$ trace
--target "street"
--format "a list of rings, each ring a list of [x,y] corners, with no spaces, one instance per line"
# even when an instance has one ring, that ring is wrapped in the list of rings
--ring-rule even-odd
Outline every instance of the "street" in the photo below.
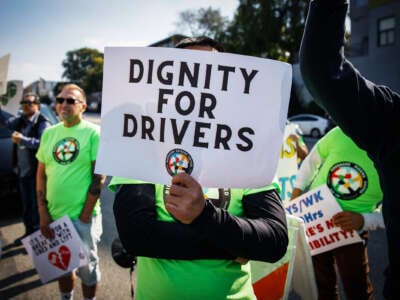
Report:
[[[12,212],[13,214],[8,218],[0,220],[0,238],[2,241],[2,257],[0,260],[0,299],[59,299],[58,287],[56,282],[42,284],[39,277],[34,268],[29,256],[25,254],[23,246],[18,246],[14,244],[14,240],[23,234],[23,226],[18,212]],[[113,194],[104,186],[101,195],[102,202],[103,226],[103,233],[101,242],[99,246],[100,266],[102,276],[97,295],[97,299],[131,299],[130,294],[130,277],[128,269],[124,269],[115,264],[111,256],[110,247],[113,240],[117,235],[112,210],[113,198]],[[75,299],[82,299],[80,284],[80,280],[78,278],[74,293]]]
[[[38,275],[36,272],[30,259],[24,252],[23,246],[14,245],[14,240],[23,234],[23,226],[21,222],[20,213],[10,208],[10,214],[0,219],[0,239],[2,243],[2,256],[0,260],[0,300],[5,299],[59,299],[58,287],[56,282],[42,284]],[[113,202],[113,194],[107,188],[109,178],[107,178],[106,184],[103,188],[101,194],[101,202],[103,218],[103,235],[99,248],[100,264],[100,268],[102,272],[102,278],[97,295],[97,299],[131,299],[130,292],[130,277],[128,269],[123,269],[114,263],[110,251],[110,246],[114,238],[117,236],[112,208]],[[383,299],[382,295],[383,279],[383,271],[387,263],[386,244],[384,232],[382,229],[371,233],[368,247],[369,253],[371,272],[371,278],[375,291],[375,295],[376,299]],[[78,278],[74,294],[75,299],[82,299],[80,283]],[[87,119],[99,123],[99,116],[95,114],[86,114]],[[7,209],[13,203],[4,203],[1,209]],[[307,143],[310,147],[315,141],[306,140]],[[289,298],[296,299],[295,295]]]

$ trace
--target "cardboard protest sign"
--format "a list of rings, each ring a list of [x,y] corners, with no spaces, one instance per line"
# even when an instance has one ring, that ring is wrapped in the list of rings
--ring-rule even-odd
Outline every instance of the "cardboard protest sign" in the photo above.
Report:
[[[277,169],[276,176],[281,189],[281,197],[282,201],[286,201],[290,200],[294,185],[298,168],[297,161],[297,146],[295,141],[288,136],[296,133],[296,124],[290,123],[286,125],[284,133],[284,137]]]
[[[275,173],[286,119],[291,83],[291,66],[285,63],[271,60],[233,54],[191,50],[164,48],[128,48],[113,47],[105,49],[102,107],[102,126],[100,146],[96,166],[97,173],[129,178],[170,185],[172,175],[182,172],[188,172],[204,186],[211,187],[260,187],[270,183]]]
[[[70,272],[76,268],[88,264],[88,259],[86,251],[80,238],[77,232],[68,216],[65,216],[60,219],[51,223],[50,227],[54,230],[55,238],[51,240],[46,239],[39,230],[23,239],[22,242],[27,252],[31,258],[39,275],[43,283],[50,281]]]
[[[10,54],[7,54],[1,57],[0,58],[0,96],[6,93],[7,89],[7,78],[9,62],[10,58]]]
[[[315,255],[345,245],[360,242],[362,241],[356,231],[346,231],[342,230],[338,227],[335,227],[332,220],[332,216],[342,210],[334,197],[331,193],[327,185],[323,185],[308,192],[284,204],[287,213],[300,217],[305,222],[305,231],[310,249],[311,255]]]
[[[23,81],[14,80],[13,81],[9,81],[7,84],[7,89],[5,94],[0,96],[1,106],[2,110],[6,111],[14,115],[17,115],[20,105],[20,101],[22,100],[23,92]]]
[[[274,263],[270,263],[259,261],[250,261],[252,282],[253,288],[256,296],[258,300],[271,300],[286,299],[289,293],[292,274],[293,264],[295,259],[296,247],[299,232],[298,231],[301,220],[291,215],[287,215],[289,242],[286,254],[278,261]]]
[[[252,282],[253,287],[257,300],[269,300],[288,299],[290,291],[294,288],[296,293],[300,295],[302,299],[317,299],[317,290],[316,285],[310,252],[306,240],[304,229],[304,223],[301,219],[291,215],[286,215],[287,219],[289,242],[286,254],[278,261],[274,263],[270,263],[258,261],[250,261]],[[298,283],[302,285],[298,289]]]

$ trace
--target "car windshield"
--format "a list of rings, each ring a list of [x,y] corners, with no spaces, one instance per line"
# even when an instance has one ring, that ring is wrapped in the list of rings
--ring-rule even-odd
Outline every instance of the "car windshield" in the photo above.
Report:
[[[40,110],[46,118],[48,118],[51,124],[55,124],[59,122],[59,121],[56,116],[54,112],[52,111],[48,105],[42,104],[41,105]]]

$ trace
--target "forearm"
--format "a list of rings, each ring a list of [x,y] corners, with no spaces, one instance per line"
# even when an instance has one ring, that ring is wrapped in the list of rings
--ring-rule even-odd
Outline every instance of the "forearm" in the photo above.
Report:
[[[296,179],[294,183],[294,187],[302,191],[308,186],[318,170],[318,169],[322,162],[322,160],[318,152],[317,147],[313,147],[308,156],[305,158],[296,175]]]
[[[33,149],[38,149],[39,147],[40,142],[39,138],[31,137],[22,136],[20,144],[28,148]]]
[[[87,195],[86,201],[83,207],[79,219],[85,223],[89,223],[93,212],[93,210],[99,198],[101,190],[105,180],[105,176],[97,174],[93,174],[92,179]]]
[[[38,209],[40,221],[40,229],[43,235],[47,238],[53,238],[54,234],[49,226],[52,221],[52,219],[49,213],[48,208],[46,196],[46,188],[47,178],[45,172],[45,166],[40,161],[38,164],[36,179],[36,189]]]
[[[300,160],[304,160],[308,154],[309,153],[308,150],[307,146],[305,144],[297,143],[297,155]]]
[[[45,173],[44,166],[43,164],[39,162],[36,177],[36,188],[37,202],[39,213],[40,215],[44,214],[48,214],[47,204],[46,195],[46,183],[47,179]]]
[[[39,125],[37,136],[33,137],[26,136],[22,136],[20,143],[22,145],[28,148],[33,149],[38,149],[39,147],[40,141],[41,135],[42,137],[43,131],[47,128],[51,126],[51,124],[47,121],[42,121]]]
[[[272,262],[279,260],[286,252],[288,241],[286,218],[279,196],[275,190],[244,196],[243,205],[245,217],[243,218],[231,215],[225,210],[217,208],[209,202],[207,202],[205,209],[192,225],[200,234],[204,234],[215,245],[228,251],[235,257]]]
[[[136,256],[143,256],[170,259],[183,259],[187,260],[192,259],[234,259],[235,257],[222,249],[217,247],[207,240],[205,234],[201,235],[191,226],[175,222],[167,222],[158,220],[156,211],[155,200],[155,189],[153,184],[128,184],[119,186],[117,190],[114,202],[114,215],[120,239],[127,251]]]

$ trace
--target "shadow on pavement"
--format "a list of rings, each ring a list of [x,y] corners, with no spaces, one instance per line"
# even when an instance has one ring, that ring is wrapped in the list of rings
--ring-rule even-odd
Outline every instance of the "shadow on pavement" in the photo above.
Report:
[[[35,276],[37,273],[35,269],[31,269],[14,275],[12,275],[2,280],[0,280],[0,289],[2,289],[10,285],[12,285],[19,281],[21,281],[29,277]],[[35,282],[38,281],[40,286],[42,284],[40,280],[36,280]],[[7,291],[14,288],[14,287],[7,290],[2,290],[2,292]]]
[[[22,248],[12,250],[5,252],[5,248],[3,248],[2,260],[3,259],[4,259],[21,254],[25,255],[27,254],[26,250],[22,247]]]
[[[16,296],[24,293],[28,291],[39,287],[43,285],[42,284],[40,280],[36,280],[34,281],[33,281],[14,286],[7,289],[1,290],[1,295],[2,299],[9,299]],[[36,274],[36,270],[32,270],[33,274],[32,275]],[[22,278],[18,280],[22,280],[24,278]]]

